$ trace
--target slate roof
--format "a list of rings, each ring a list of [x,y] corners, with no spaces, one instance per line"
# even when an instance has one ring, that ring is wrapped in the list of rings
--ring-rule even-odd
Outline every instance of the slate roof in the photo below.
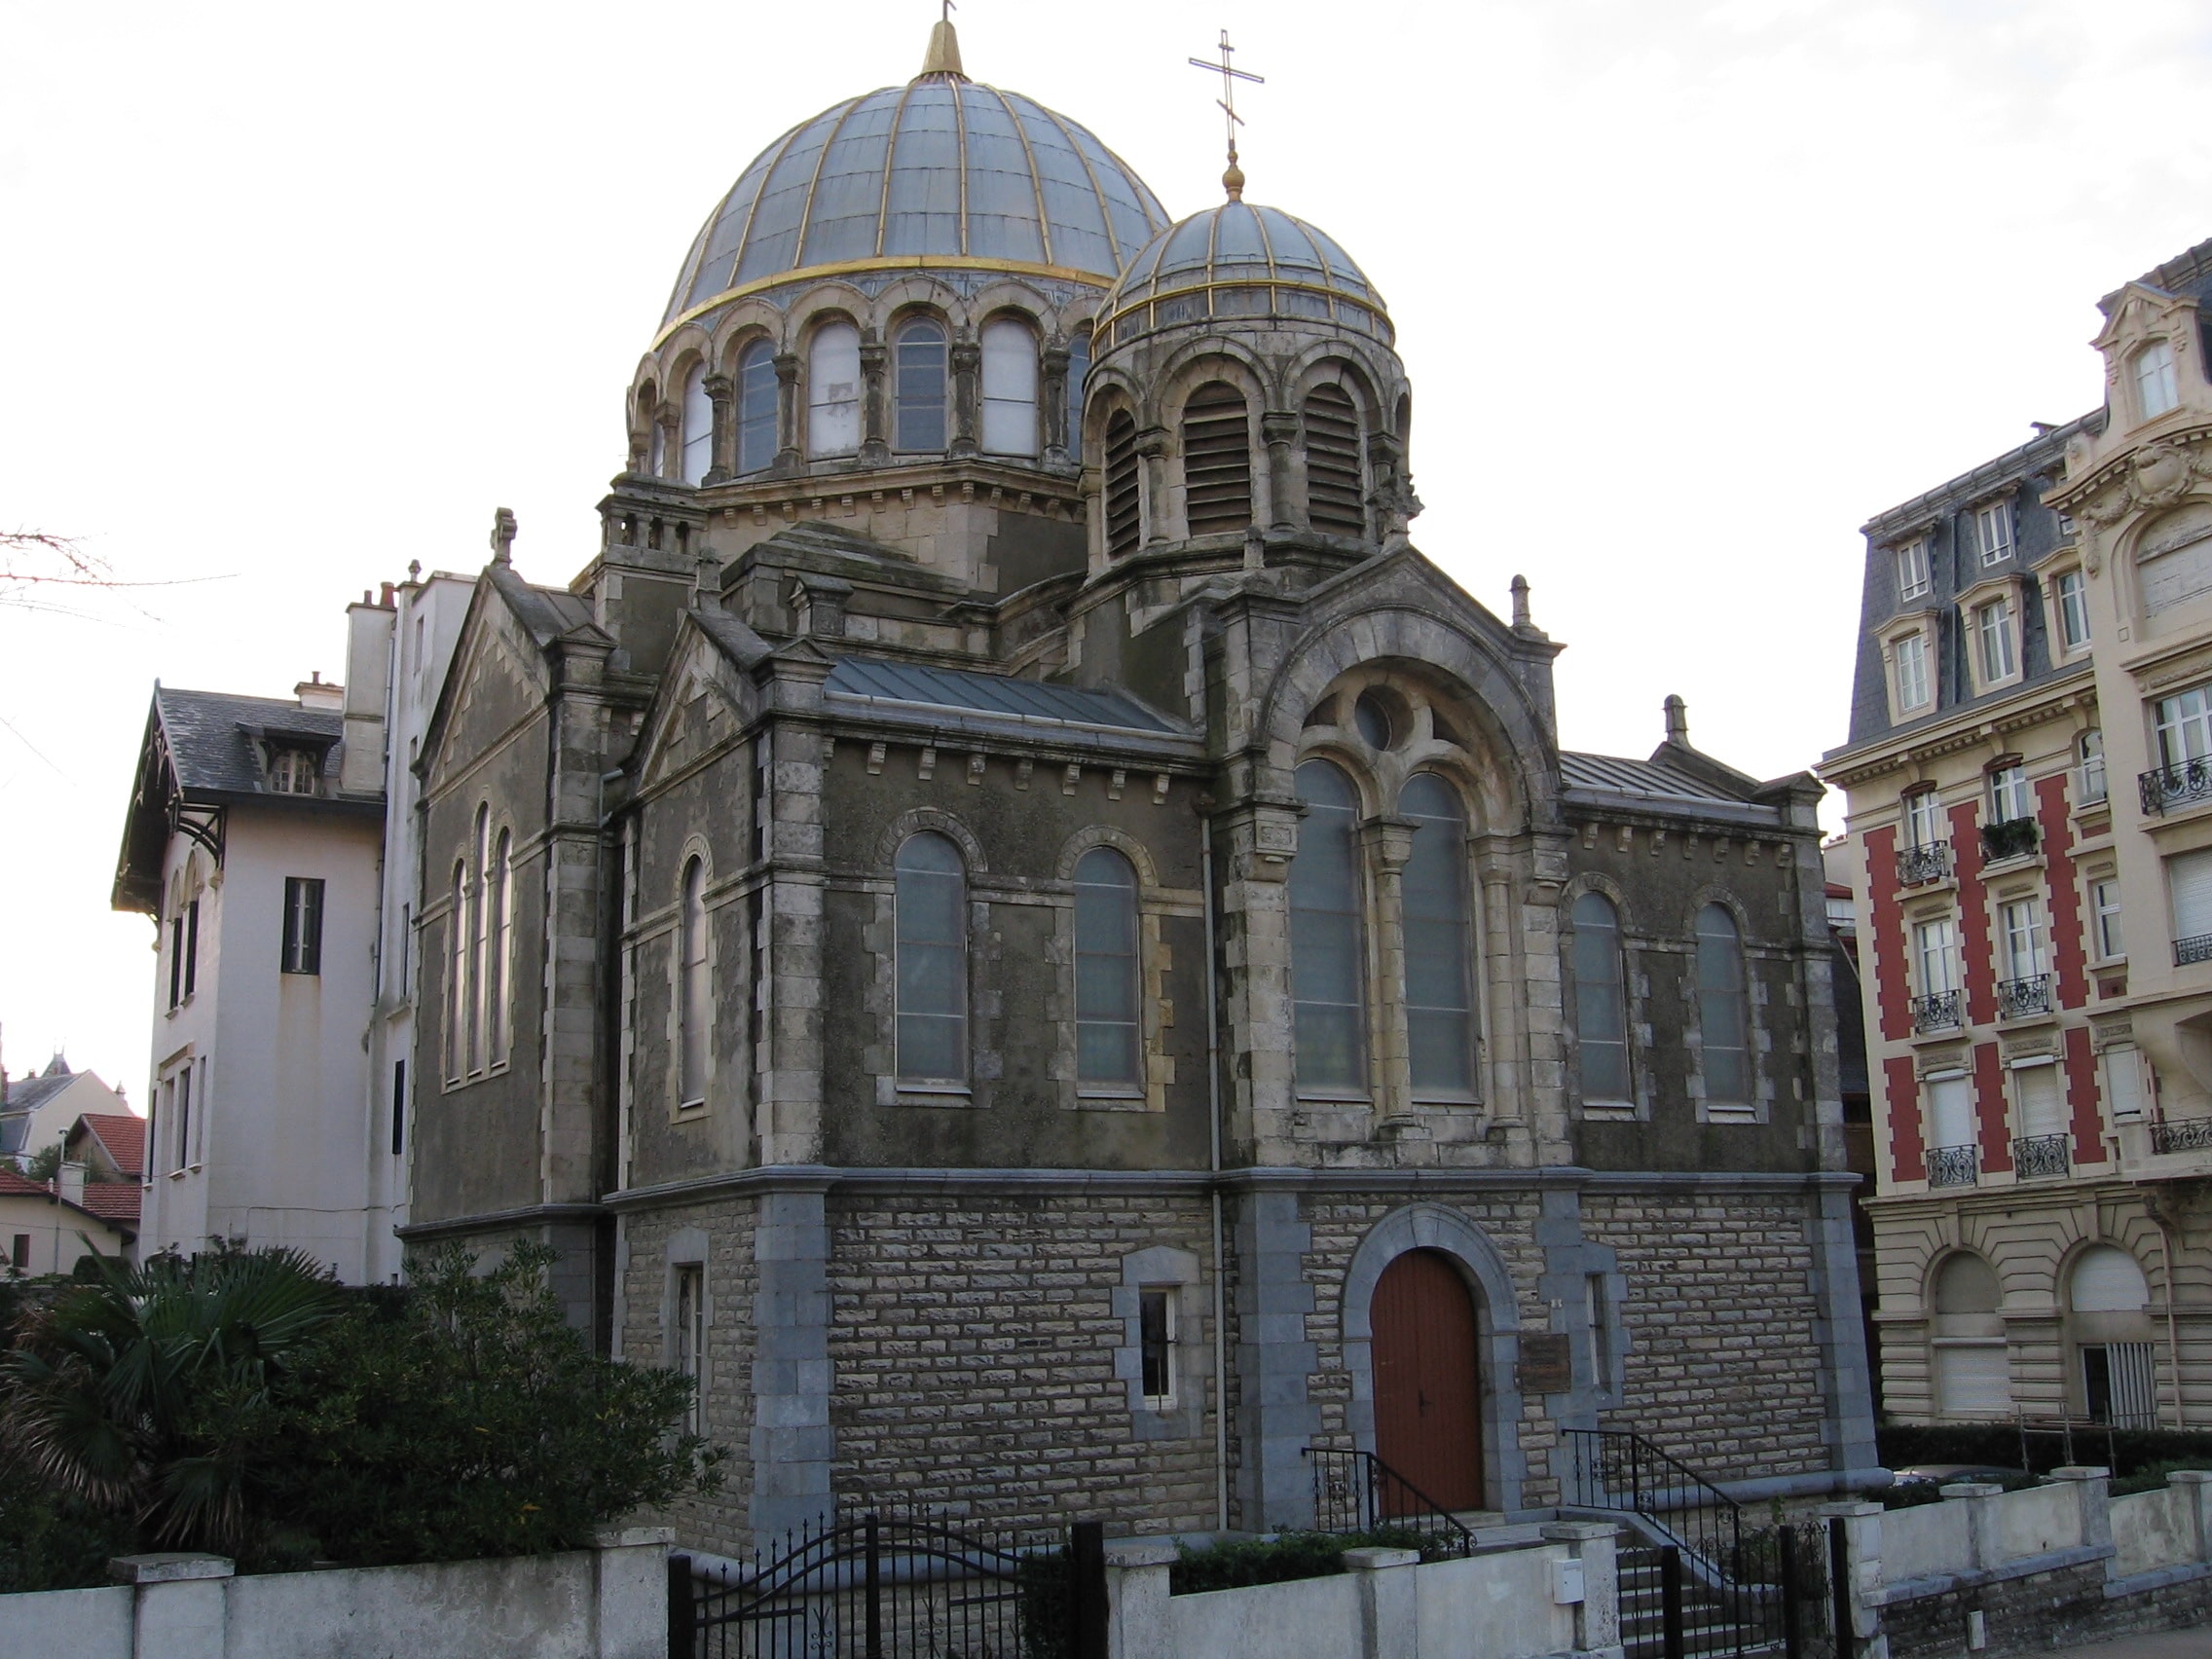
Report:
[[[490,570],[490,579],[540,647],[566,635],[586,630],[597,632],[590,608],[581,600],[565,590],[536,586],[520,577],[509,565],[495,563]]]
[[[294,736],[327,746],[321,774],[326,782],[337,777],[343,716],[335,711],[304,710],[291,700],[157,687],[154,700],[180,789],[187,794],[254,794],[264,793],[264,780],[247,731],[255,728],[273,737]]]
[[[143,1176],[145,1169],[146,1122],[131,1114],[87,1113],[79,1116],[78,1124],[90,1129],[121,1172],[132,1176]]]
[[[32,1077],[9,1080],[6,1087],[5,1110],[10,1115],[33,1112],[48,1099],[72,1083],[79,1074],[65,1071],[55,1075],[50,1066],[48,1071]]]
[[[825,686],[830,697],[914,710],[933,709],[964,715],[979,715],[1029,725],[1077,726],[1169,736],[1183,736],[1181,730],[1124,691],[1055,685],[1029,680],[922,665],[848,657],[837,660]]]

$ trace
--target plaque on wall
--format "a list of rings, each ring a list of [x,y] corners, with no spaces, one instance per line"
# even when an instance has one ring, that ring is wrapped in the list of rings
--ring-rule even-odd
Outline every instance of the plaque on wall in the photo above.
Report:
[[[1520,1339],[1517,1377],[1520,1391],[1525,1396],[1568,1392],[1572,1388],[1570,1338],[1564,1334],[1525,1334]]]

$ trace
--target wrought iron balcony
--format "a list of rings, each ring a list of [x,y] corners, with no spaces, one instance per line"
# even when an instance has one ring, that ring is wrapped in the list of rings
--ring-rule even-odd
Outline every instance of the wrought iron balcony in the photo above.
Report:
[[[1928,1179],[1930,1187],[1953,1187],[1976,1185],[1978,1180],[1978,1148],[1971,1145],[1937,1148],[1930,1159]]]
[[[2036,853],[2039,843],[2039,827],[2035,818],[2023,817],[1983,825],[1979,830],[1984,861],[1994,863]]]
[[[2174,943],[2175,962],[2178,967],[2212,960],[2212,935],[2201,935],[2178,940]]]
[[[2148,815],[2159,815],[2172,808],[2212,798],[2212,759],[2196,758],[2146,771],[2138,776],[2142,809]]]
[[[2156,1122],[2151,1126],[2152,1144],[2155,1155],[2197,1150],[2212,1149],[2212,1116]]]
[[[2016,1175],[2021,1179],[2063,1177],[2070,1172],[2070,1138],[2064,1134],[2017,1138],[2013,1144],[2013,1159]]]
[[[1961,1024],[1961,994],[1957,989],[1913,998],[1910,1007],[1914,1032],[1921,1034],[1936,1030],[1957,1029]]]
[[[1997,986],[1998,1013],[2000,1018],[2017,1018],[2051,1013],[2050,976],[2045,974],[2000,981]]]
[[[1915,886],[1944,879],[1951,873],[1951,850],[1948,843],[1936,843],[1925,846],[1914,846],[1900,850],[1897,856],[1898,880],[1901,886]]]

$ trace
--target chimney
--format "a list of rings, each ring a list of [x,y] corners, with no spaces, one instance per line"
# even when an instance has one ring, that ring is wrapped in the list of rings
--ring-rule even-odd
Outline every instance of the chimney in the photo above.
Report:
[[[319,671],[313,671],[309,681],[295,683],[295,696],[302,710],[336,712],[343,708],[345,687],[340,683],[327,683],[320,681]]]
[[[1689,748],[1685,702],[1679,695],[1670,694],[1663,703],[1667,742]]]
[[[60,1200],[83,1208],[88,1169],[85,1163],[77,1161],[64,1161],[59,1166],[57,1189]]]

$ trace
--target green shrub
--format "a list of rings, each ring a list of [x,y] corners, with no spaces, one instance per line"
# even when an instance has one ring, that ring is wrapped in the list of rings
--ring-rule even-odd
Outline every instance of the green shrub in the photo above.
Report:
[[[1373,1547],[1417,1550],[1424,1561],[1438,1559],[1441,1553],[1429,1539],[1413,1529],[1386,1526],[1356,1533],[1289,1532],[1262,1538],[1228,1540],[1207,1545],[1183,1547],[1170,1568],[1170,1592],[1179,1595],[1332,1575],[1346,1571],[1343,1558],[1347,1550]]]
[[[1880,1425],[1876,1441],[1883,1466],[1893,1469],[1935,1464],[1982,1464],[2011,1468],[2022,1467],[2022,1440],[2017,1428],[2009,1422],[1983,1424]],[[2212,1432],[2157,1429],[2114,1429],[2108,1441],[2105,1429],[2076,1427],[2073,1443],[2074,1462],[2101,1466],[2110,1456],[2116,1476],[2127,1475],[2152,1464],[2177,1461],[2190,1466],[2212,1467]],[[2027,1440],[2027,1469],[2044,1474],[2067,1461],[2064,1440],[2047,1433],[2031,1433]]]

